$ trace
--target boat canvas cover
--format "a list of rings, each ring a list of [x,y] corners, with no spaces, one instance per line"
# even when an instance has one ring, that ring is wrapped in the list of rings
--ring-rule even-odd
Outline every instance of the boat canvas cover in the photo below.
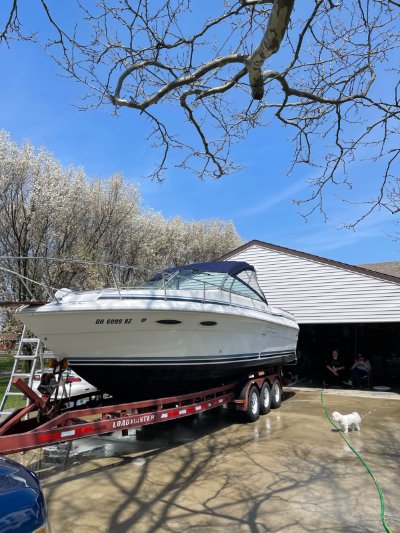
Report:
[[[152,277],[149,281],[156,281],[162,278],[164,274],[180,271],[191,270],[201,272],[209,272],[226,273],[234,277],[246,270],[255,271],[254,267],[246,262],[228,261],[220,261],[222,262],[217,262],[195,263],[187,265],[174,267],[166,269]]]

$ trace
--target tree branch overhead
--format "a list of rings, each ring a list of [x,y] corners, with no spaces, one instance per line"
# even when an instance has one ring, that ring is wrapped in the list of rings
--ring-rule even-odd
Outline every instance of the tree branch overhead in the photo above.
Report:
[[[395,212],[393,195],[399,175],[399,135],[400,17],[399,2],[392,0],[352,0],[348,2],[283,0],[228,0],[204,4],[190,0],[131,1],[125,0],[71,0],[71,7],[78,15],[73,27],[64,27],[56,3],[40,0],[43,14],[48,23],[48,34],[36,36],[66,74],[88,88],[88,107],[113,106],[117,109],[136,112],[149,123],[149,135],[161,155],[152,176],[161,180],[173,154],[177,165],[201,177],[218,178],[239,168],[234,156],[234,145],[246,137],[250,129],[263,127],[262,135],[268,136],[268,125],[274,120],[286,127],[292,135],[293,165],[306,163],[321,170],[311,181],[310,212],[318,208],[324,214],[323,190],[336,183],[349,184],[352,165],[365,159],[384,177],[375,197],[367,200],[367,210],[383,207]],[[0,19],[0,40],[9,43],[12,38],[31,38],[36,29],[30,27],[19,0],[10,0],[8,13]]]

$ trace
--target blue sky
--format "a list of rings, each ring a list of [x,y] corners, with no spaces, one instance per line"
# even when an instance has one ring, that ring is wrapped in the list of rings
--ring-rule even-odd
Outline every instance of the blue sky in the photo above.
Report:
[[[314,214],[307,222],[299,213],[299,208],[291,200],[304,197],[307,193],[306,180],[312,176],[311,171],[303,169],[288,177],[289,155],[291,150],[287,132],[276,126],[251,131],[249,138],[235,147],[235,157],[244,167],[242,172],[216,180],[203,181],[174,167],[169,168],[164,183],[160,184],[142,177],[149,173],[155,155],[144,138],[145,125],[139,115],[130,109],[122,110],[117,118],[103,109],[82,112],[77,109],[84,91],[78,84],[61,76],[60,70],[40,48],[28,43],[13,43],[10,50],[4,46],[0,48],[1,81],[0,86],[0,128],[9,132],[14,140],[20,143],[28,138],[36,147],[45,146],[64,165],[82,166],[89,176],[105,178],[113,173],[122,171],[126,178],[139,185],[145,206],[161,212],[165,217],[180,216],[187,220],[194,220],[214,218],[233,221],[241,237],[245,240],[257,239],[353,264],[399,260],[400,243],[391,237],[396,231],[393,218],[383,211],[375,214],[359,225],[355,231],[337,229],[354,215],[358,207],[341,202],[334,194],[328,200],[330,220],[326,223],[319,214]],[[369,177],[367,165],[359,171],[364,179]]]

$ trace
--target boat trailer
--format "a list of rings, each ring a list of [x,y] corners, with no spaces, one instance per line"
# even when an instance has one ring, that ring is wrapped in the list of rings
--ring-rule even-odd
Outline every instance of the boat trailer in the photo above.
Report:
[[[280,407],[282,392],[280,367],[269,371],[262,371],[249,376],[244,380],[198,392],[182,395],[156,399],[111,405],[103,405],[110,402],[100,393],[83,407],[68,407],[71,401],[53,400],[48,392],[39,397],[21,378],[13,377],[13,384],[30,400],[30,404],[26,407],[15,410],[0,423],[0,454],[7,454],[19,452],[92,436],[108,434],[120,430],[123,436],[127,436],[130,429],[150,425],[194,415],[227,404],[244,413],[246,419],[251,422],[255,421],[260,414],[266,414],[271,407]]]

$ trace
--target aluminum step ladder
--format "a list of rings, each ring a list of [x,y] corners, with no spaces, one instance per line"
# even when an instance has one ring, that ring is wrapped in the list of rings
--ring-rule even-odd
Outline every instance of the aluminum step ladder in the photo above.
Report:
[[[15,353],[13,367],[11,372],[10,379],[0,403],[0,418],[5,415],[9,415],[11,410],[7,408],[7,400],[11,397],[25,397],[21,391],[13,390],[12,378],[17,377],[22,378],[31,388],[35,373],[38,369],[38,365],[42,371],[44,367],[43,362],[43,343],[39,338],[31,337],[27,337],[28,332],[26,326],[24,326],[16,354]],[[26,397],[25,406],[29,406],[30,400]]]

